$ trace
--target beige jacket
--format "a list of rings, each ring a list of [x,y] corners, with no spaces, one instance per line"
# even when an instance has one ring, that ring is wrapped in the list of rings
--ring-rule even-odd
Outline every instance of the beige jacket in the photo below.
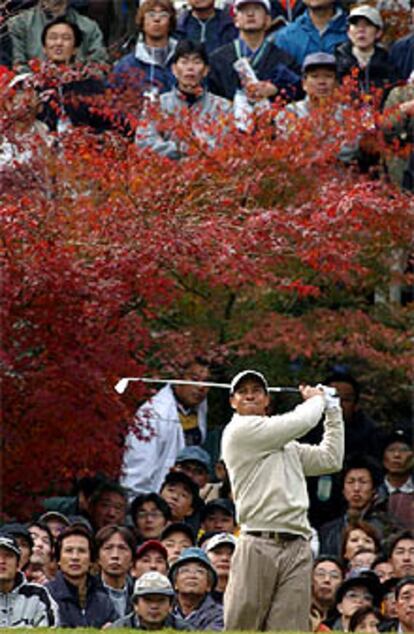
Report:
[[[302,403],[289,413],[270,417],[234,415],[224,431],[222,439],[222,456],[227,466],[235,503],[238,520],[242,530],[260,530],[295,533],[310,540],[311,530],[307,515],[309,504],[305,476],[314,476],[339,471],[342,466],[344,450],[344,435],[342,411],[339,407],[326,410],[323,437],[319,445],[300,444],[297,440],[317,425],[324,412],[325,406],[323,396],[315,396]]]

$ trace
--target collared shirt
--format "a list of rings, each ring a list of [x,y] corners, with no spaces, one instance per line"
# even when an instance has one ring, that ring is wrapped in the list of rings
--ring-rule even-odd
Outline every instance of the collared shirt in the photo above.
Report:
[[[409,476],[402,486],[395,487],[388,481],[385,476],[384,483],[386,488],[389,495],[399,492],[402,493],[406,493],[410,494],[414,493],[414,476]]]

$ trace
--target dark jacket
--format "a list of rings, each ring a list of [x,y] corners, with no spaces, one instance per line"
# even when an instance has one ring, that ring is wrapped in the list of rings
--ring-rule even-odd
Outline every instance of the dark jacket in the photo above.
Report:
[[[58,604],[60,617],[60,625],[63,627],[91,627],[100,628],[105,624],[109,622],[114,622],[118,617],[110,599],[99,580],[91,575],[88,576],[87,585],[87,590],[86,605],[84,609],[80,606],[77,588],[68,582],[59,570],[53,581],[49,582],[46,586],[52,596]]]
[[[414,34],[410,34],[396,41],[392,46],[389,54],[391,63],[397,68],[403,80],[407,80],[414,69]]]
[[[300,81],[294,61],[290,56],[275,45],[266,40],[256,55],[257,64],[252,64],[258,79],[264,81],[271,81],[280,91],[284,91],[288,97],[292,97],[298,93]],[[231,42],[214,52],[210,59],[210,72],[208,80],[209,88],[213,93],[231,100],[233,99],[237,90],[241,88],[239,77],[233,66],[238,57],[235,43]]]
[[[210,594],[207,594],[197,609],[193,610],[187,617],[184,617],[177,602],[173,610],[173,615],[177,617],[185,620],[185,622],[191,625],[194,630],[207,630],[220,631],[224,629],[223,612],[223,606],[217,603]]]
[[[142,629],[138,617],[133,611],[124,617],[112,623],[111,628],[121,628]],[[169,614],[166,620],[163,625],[163,628],[186,631],[190,631],[194,629],[191,625],[182,619],[178,618],[172,614]]]
[[[293,21],[302,14],[306,10],[306,6],[302,0],[296,0],[296,1],[293,7],[289,1],[286,2],[286,6],[279,0],[271,0],[271,15],[273,20],[277,19],[281,24],[287,24]]]
[[[358,71],[355,77],[358,83],[358,87],[361,92],[366,93],[370,92],[374,88],[381,88],[389,91],[398,79],[398,74],[397,70],[391,62],[388,52],[381,45],[375,45],[375,50],[369,62],[365,68],[360,68],[357,59],[353,54],[352,49],[352,43],[348,41],[339,45],[335,51],[339,79],[342,81],[344,77],[351,75],[354,68]]]
[[[218,48],[232,41],[238,37],[238,30],[234,24],[232,17],[227,9],[222,10],[216,9],[214,15],[204,22],[194,17],[191,11],[185,10],[179,15],[175,35],[180,40],[187,39],[204,43],[206,50],[209,55]]]

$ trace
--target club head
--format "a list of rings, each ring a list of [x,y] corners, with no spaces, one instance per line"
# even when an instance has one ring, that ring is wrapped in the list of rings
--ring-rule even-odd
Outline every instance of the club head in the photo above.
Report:
[[[115,391],[119,394],[123,394],[125,391],[128,385],[129,380],[127,378],[123,378],[119,380],[115,386]]]

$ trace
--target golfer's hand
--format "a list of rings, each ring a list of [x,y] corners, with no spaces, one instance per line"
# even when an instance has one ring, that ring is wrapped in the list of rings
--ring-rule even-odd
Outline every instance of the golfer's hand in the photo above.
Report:
[[[308,385],[300,385],[299,388],[301,395],[304,400],[308,400],[308,399],[318,395],[323,397],[324,395],[323,389],[316,387],[312,387]]]

